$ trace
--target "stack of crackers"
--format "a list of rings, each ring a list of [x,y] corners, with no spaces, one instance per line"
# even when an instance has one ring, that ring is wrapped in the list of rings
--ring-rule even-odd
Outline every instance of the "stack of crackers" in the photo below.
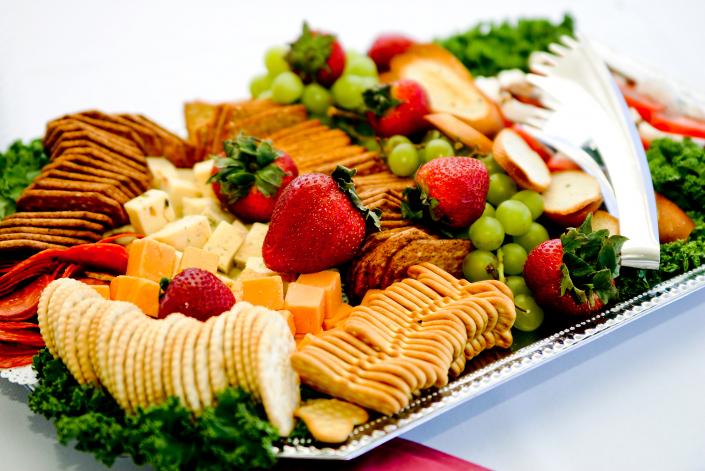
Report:
[[[516,318],[512,292],[502,283],[495,280],[475,283],[456,278],[430,263],[410,267],[408,278],[368,297],[363,305],[355,307],[341,326],[314,336],[309,334],[291,360],[303,383],[321,392],[388,415],[397,413],[408,405],[411,398],[422,389],[447,385],[449,373],[457,375],[463,371],[467,360],[494,346],[509,347],[512,342],[511,328]]]
[[[382,289],[406,277],[409,267],[428,261],[455,276],[461,277],[463,260],[472,249],[470,241],[459,239],[442,239],[419,227],[399,227],[384,231],[370,234],[366,239],[352,263],[348,272],[348,284],[350,293],[359,300],[371,289]]]
[[[28,252],[98,241],[106,230],[126,224],[128,219],[123,204],[150,188],[151,176],[146,163],[145,155],[163,155],[179,166],[191,166],[193,162],[193,148],[185,141],[142,116],[129,114],[111,115],[95,110],[64,116],[48,123],[43,143],[51,159],[31,185],[25,189],[17,203],[19,212],[0,222],[0,252]]]
[[[262,403],[269,420],[284,437],[293,430],[294,412],[300,401],[299,381],[288,359],[295,349],[295,343],[286,320],[278,312],[240,301],[230,310],[203,322],[177,313],[158,320],[147,316],[132,303],[105,300],[88,286],[76,280],[65,278],[54,281],[41,294],[38,309],[38,320],[42,335],[51,354],[61,359],[80,384],[93,383],[105,387],[127,413],[165,401],[175,395],[185,407],[197,414],[214,403],[218,394],[228,387],[239,387],[249,392],[254,400]]]
[[[380,218],[380,226],[382,231],[394,228],[407,227],[413,224],[403,217],[401,207],[404,196],[401,190],[382,188],[371,188],[369,189],[358,190],[358,195],[363,203],[368,209],[373,210],[379,209],[381,211]]]

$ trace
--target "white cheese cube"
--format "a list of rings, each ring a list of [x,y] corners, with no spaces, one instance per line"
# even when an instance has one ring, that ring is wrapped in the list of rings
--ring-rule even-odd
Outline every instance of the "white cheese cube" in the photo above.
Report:
[[[172,203],[168,194],[161,190],[152,189],[130,200],[123,205],[127,213],[131,224],[137,232],[145,235],[149,235],[160,230],[167,224],[175,220],[175,212]]]
[[[262,257],[262,248],[266,234],[268,230],[268,225],[261,223],[253,223],[250,229],[241,248],[235,256],[235,261],[239,267],[245,267],[248,258],[253,257]]]
[[[177,168],[168,160],[162,157],[147,157],[146,159],[148,167],[153,176],[152,185],[158,189],[163,189],[167,188],[167,183],[171,180],[178,178]]]
[[[183,206],[182,210],[184,215],[200,214],[206,216],[209,220],[213,229],[217,227],[220,222],[233,223],[234,216],[223,210],[218,202],[212,198],[204,197],[192,198],[194,197],[184,197],[182,204]],[[241,223],[237,224],[244,229]]]
[[[174,206],[174,210],[177,217],[181,217],[183,214],[183,199],[186,197],[199,197],[200,193],[194,182],[185,180],[180,178],[176,178],[168,181],[167,191],[169,194],[172,202]]]
[[[211,228],[207,218],[201,215],[191,215],[170,223],[159,231],[149,236],[149,237],[172,246],[176,249],[182,251],[187,247],[192,247],[203,248],[211,235]]]
[[[212,185],[208,181],[211,176],[215,161],[211,159],[196,163],[193,167],[193,173],[195,180],[197,186],[203,195],[211,198],[216,199],[215,193],[213,192]]]
[[[203,249],[209,252],[216,253],[219,257],[218,269],[227,274],[231,269],[233,265],[235,255],[245,239],[244,235],[233,226],[225,222],[221,222],[216,228],[204,246]]]
[[[177,168],[176,170],[177,178],[194,183],[196,182],[195,177],[193,173],[193,170],[189,168]]]

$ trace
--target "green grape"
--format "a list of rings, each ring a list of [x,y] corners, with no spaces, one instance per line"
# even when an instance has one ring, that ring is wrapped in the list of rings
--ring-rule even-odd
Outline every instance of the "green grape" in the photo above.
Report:
[[[413,144],[405,143],[401,143],[395,147],[387,157],[387,162],[392,172],[397,176],[406,177],[413,175],[420,163],[418,152]]]
[[[495,211],[494,207],[490,204],[486,202],[485,208],[481,216],[482,217],[486,217],[484,216],[491,217],[495,218]]]
[[[357,51],[352,49],[349,49],[345,51],[346,59],[346,64],[360,57],[366,57],[365,55]]]
[[[345,75],[351,75],[365,77],[371,77],[377,79],[378,73],[375,63],[372,59],[364,55],[353,54],[347,56],[344,72]]]
[[[501,223],[506,233],[510,235],[517,236],[524,234],[530,229],[532,222],[531,212],[527,206],[520,201],[510,199],[502,202],[496,209],[496,217]]]
[[[383,149],[385,154],[387,155],[398,145],[402,143],[407,143],[411,144],[411,142],[406,136],[400,135],[394,135],[384,141]]]
[[[498,271],[497,270],[498,261],[496,256],[491,252],[484,250],[475,250],[467,255],[463,262],[463,271],[465,278],[472,282],[490,279],[496,279]]]
[[[522,273],[527,257],[527,251],[520,245],[516,243],[510,243],[505,245],[501,249],[503,254],[504,272],[509,275],[518,275]]]
[[[365,137],[359,138],[359,144],[366,148],[369,151],[374,151],[379,152],[381,149],[381,147],[378,139],[370,136],[371,137]]]
[[[514,301],[516,308],[516,317],[514,327],[520,331],[529,332],[536,330],[542,323],[544,319],[544,314],[543,310],[536,302],[532,296],[525,294],[520,294],[515,297]]]
[[[364,103],[362,95],[365,90],[375,85],[376,80],[369,77],[362,77],[351,75],[346,75],[339,78],[333,85],[331,90],[336,103],[342,107],[349,110],[359,109],[363,107]]]
[[[270,89],[272,79],[267,74],[262,74],[253,77],[250,82],[249,87],[252,98],[256,98],[263,92]]]
[[[531,292],[526,284],[525,279],[521,276],[514,276],[516,275],[506,277],[505,283],[510,289],[515,296],[522,294],[527,295],[531,295]]]
[[[272,91],[271,89],[267,89],[260,93],[257,97],[258,100],[271,100],[272,98]]]
[[[528,231],[523,235],[513,238],[513,241],[520,245],[528,252],[541,243],[549,239],[549,235],[546,229],[540,224],[533,221]]]
[[[302,95],[304,87],[300,78],[292,72],[282,72],[273,80],[271,89],[272,91],[272,98],[276,103],[287,104],[292,103],[298,100]]]
[[[302,102],[309,112],[316,114],[325,114],[326,112],[333,102],[331,93],[324,87],[316,83],[311,83],[304,88],[302,98]]]
[[[479,159],[483,162],[487,170],[490,175],[499,173],[503,174],[504,172],[503,168],[496,162],[492,155],[488,155]]]
[[[510,177],[502,173],[492,173],[489,178],[490,182],[489,189],[487,196],[487,200],[496,207],[498,205],[512,196],[516,193],[516,184]]]
[[[424,164],[436,158],[441,157],[453,156],[454,151],[450,143],[446,140],[442,138],[435,138],[426,143],[423,152],[423,156]]]
[[[275,46],[270,48],[265,52],[264,61],[267,71],[271,77],[277,77],[280,73],[291,70],[286,59],[286,55],[288,51],[288,48],[284,46]]]
[[[436,139],[443,138],[443,134],[439,131],[437,129],[433,129],[428,131],[427,131],[423,138],[421,142],[421,144],[425,145],[425,144],[434,139]]]
[[[474,247],[483,250],[491,251],[499,248],[504,240],[505,232],[500,221],[492,217],[480,217],[469,227],[469,236]]]
[[[520,201],[526,205],[529,209],[532,215],[532,219],[535,220],[543,213],[544,207],[544,203],[542,195],[534,191],[530,190],[523,190],[513,195],[511,199]]]

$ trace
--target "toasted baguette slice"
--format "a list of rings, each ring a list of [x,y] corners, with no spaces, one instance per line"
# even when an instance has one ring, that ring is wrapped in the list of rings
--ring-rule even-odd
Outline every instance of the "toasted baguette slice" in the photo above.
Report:
[[[546,164],[539,154],[534,151],[518,133],[511,129],[507,128],[499,132],[495,138],[492,149],[495,161],[523,188],[541,192],[548,190],[551,181],[551,175]]]
[[[483,134],[475,129],[467,123],[448,113],[435,113],[424,116],[426,120],[442,133],[454,140],[459,142],[472,149],[476,149],[483,153],[488,153],[492,151],[492,141]]]
[[[553,173],[551,182],[547,190],[543,193],[544,199],[544,214],[551,220],[564,227],[577,226],[583,222],[589,213],[596,211],[602,205],[602,197],[599,185],[596,179],[585,172],[574,170]]]
[[[678,240],[687,240],[695,225],[691,218],[676,204],[659,193],[655,193],[657,211],[659,235],[659,239],[661,243],[666,243]]]
[[[593,213],[592,220],[592,227],[593,231],[605,229],[609,231],[610,235],[619,235],[620,231],[619,226],[619,220],[615,217],[607,212],[602,210],[598,210]]]
[[[389,72],[380,77],[387,82],[402,79],[409,79],[420,83],[427,92],[432,112],[453,114],[483,134],[493,137],[503,126],[503,121],[497,106],[483,94],[475,84],[471,74],[456,57],[440,46],[433,44],[419,44],[411,47],[404,53],[396,56],[392,59]]]

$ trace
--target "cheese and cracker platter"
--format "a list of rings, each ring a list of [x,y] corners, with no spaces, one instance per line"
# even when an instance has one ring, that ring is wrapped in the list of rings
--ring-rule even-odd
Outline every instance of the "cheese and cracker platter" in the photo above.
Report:
[[[0,157],[0,376],[30,387],[29,408],[54,422],[60,442],[90,453],[107,466],[123,455],[158,469],[269,468],[279,459],[351,459],[472,398],[705,286],[705,107],[698,99],[597,45],[576,31],[572,16],[557,21],[534,19],[479,24],[466,31],[425,42],[400,34],[380,34],[365,54],[344,48],[344,37],[304,24],[298,38],[265,51],[263,72],[251,78],[249,98],[214,103],[195,100],[184,102],[185,137],[132,110],[73,110],[48,122],[44,136],[28,143],[16,141]]]

